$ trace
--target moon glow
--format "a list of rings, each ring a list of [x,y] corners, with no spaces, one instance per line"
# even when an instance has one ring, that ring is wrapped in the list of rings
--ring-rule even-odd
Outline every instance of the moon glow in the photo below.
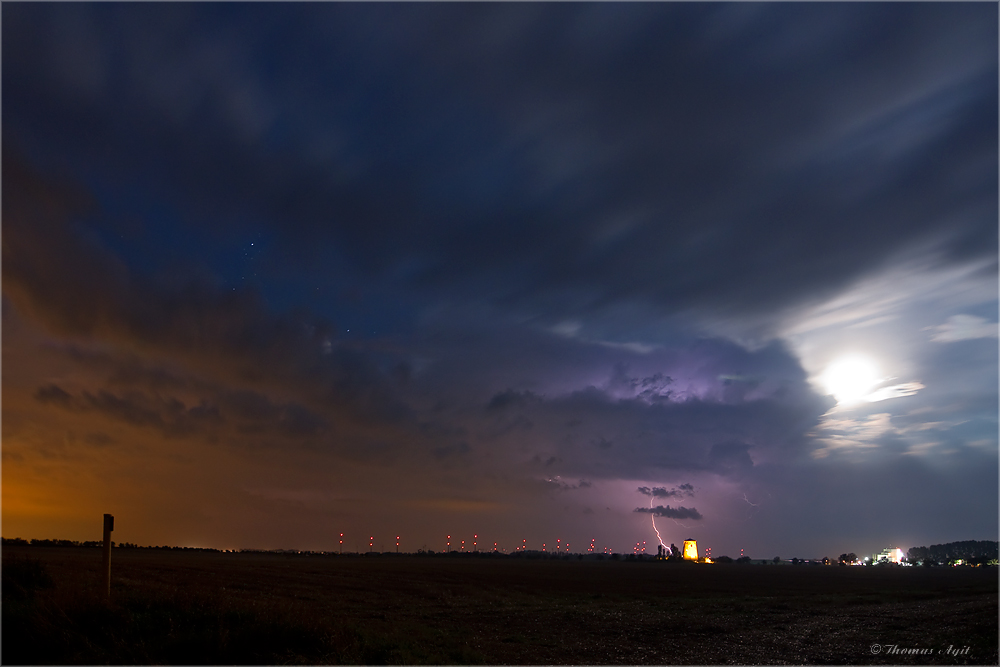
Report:
[[[861,401],[871,393],[880,380],[878,367],[872,360],[863,356],[854,355],[839,358],[831,363],[819,379],[829,394],[833,395],[839,404],[846,405],[853,404]]]

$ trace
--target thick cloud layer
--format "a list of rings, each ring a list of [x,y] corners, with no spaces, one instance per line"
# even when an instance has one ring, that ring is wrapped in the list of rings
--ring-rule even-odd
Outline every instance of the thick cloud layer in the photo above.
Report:
[[[690,484],[681,484],[678,488],[668,489],[664,487],[653,487],[652,489],[644,486],[637,489],[640,493],[657,498],[665,498],[674,497],[693,496],[693,486]]]
[[[688,508],[681,506],[673,508],[668,505],[666,506],[659,505],[651,508],[640,507],[635,509],[634,512],[646,513],[655,516],[664,517],[674,519],[685,519],[698,520],[702,519],[701,514],[694,508]]]
[[[50,57],[10,71],[11,95],[47,102],[41,119],[12,105],[10,122],[34,141],[64,116],[71,100],[90,124],[68,123],[58,139],[78,151],[146,143],[158,158],[112,165],[100,177],[118,180],[131,168],[158,178],[212,212],[240,199],[267,219],[283,221],[278,233],[299,256],[318,234],[364,271],[408,271],[419,285],[485,292],[494,299],[544,307],[550,317],[630,299],[664,310],[690,309],[759,314],[833,294],[884,260],[931,241],[944,261],[964,260],[996,247],[995,226],[986,224],[995,205],[995,61],[985,57],[996,38],[985,6],[908,5],[897,8],[826,6],[740,8],[732,6],[573,7],[363,8],[333,5],[294,10],[271,8],[84,7],[77,40],[95,45],[81,56],[59,41],[69,12],[16,8],[8,13],[13,54],[31,39],[48,45]],[[359,25],[376,26],[379,39],[358,43]],[[296,49],[278,49],[281,34],[296,29]],[[115,68],[110,43],[124,50],[126,67]],[[325,137],[326,153],[315,157],[317,137]],[[325,85],[307,94],[315,79]]]
[[[321,524],[393,532],[406,520],[422,542],[478,525],[510,540],[567,530],[632,544],[653,516],[697,522],[702,543],[857,551],[908,538],[924,543],[996,537],[996,476],[964,489],[955,480],[997,461],[997,7],[989,4],[122,5],[25,3],[3,6],[3,94],[4,522],[79,531],[73,510],[135,494],[136,518],[179,539],[221,530],[232,543],[330,546]],[[885,508],[861,528],[844,517],[810,522],[803,506],[820,516],[845,493],[905,495],[910,472],[929,484],[984,498],[962,529],[995,533],[945,535],[959,501],[914,500],[912,520]],[[825,365],[858,348],[878,361],[877,381],[860,403],[837,405],[820,379]],[[115,468],[116,492],[99,500],[78,484],[101,465]],[[186,515],[164,513],[179,487],[192,496]],[[61,489],[58,503],[34,496],[32,489]],[[142,501],[135,470],[155,493]],[[698,489],[698,510],[678,505]],[[637,491],[652,502],[633,512]]]

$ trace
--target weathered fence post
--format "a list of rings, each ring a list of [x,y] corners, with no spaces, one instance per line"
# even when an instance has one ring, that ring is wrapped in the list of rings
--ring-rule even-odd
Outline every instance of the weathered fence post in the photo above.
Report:
[[[110,600],[111,566],[111,533],[114,527],[114,517],[110,514],[104,514],[103,549],[103,570],[106,595]]]

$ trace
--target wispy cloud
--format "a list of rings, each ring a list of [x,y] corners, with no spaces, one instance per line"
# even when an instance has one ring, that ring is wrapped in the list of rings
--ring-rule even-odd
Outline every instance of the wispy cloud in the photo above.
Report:
[[[998,338],[998,322],[990,322],[984,318],[970,315],[960,314],[949,317],[945,323],[925,329],[934,332],[930,339],[932,342],[946,343],[983,338]]]

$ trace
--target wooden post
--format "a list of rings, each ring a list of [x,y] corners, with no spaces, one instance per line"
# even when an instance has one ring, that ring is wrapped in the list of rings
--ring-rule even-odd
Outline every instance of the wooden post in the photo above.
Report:
[[[104,514],[103,547],[103,570],[106,595],[110,600],[111,566],[111,533],[114,527],[114,517],[110,514]]]

